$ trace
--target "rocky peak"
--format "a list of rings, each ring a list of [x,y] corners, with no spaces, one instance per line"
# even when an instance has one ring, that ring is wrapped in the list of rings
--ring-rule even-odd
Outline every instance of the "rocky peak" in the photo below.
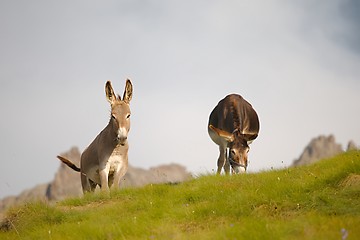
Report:
[[[307,145],[302,153],[298,159],[293,162],[293,166],[305,165],[310,164],[322,159],[331,157],[343,152],[343,150],[341,144],[336,143],[335,138],[333,135],[325,136],[322,135],[318,137],[311,140],[309,144]]]
[[[359,149],[353,140],[349,141],[349,142],[347,146],[347,151],[358,150]]]
[[[307,165],[322,159],[331,157],[343,152],[343,148],[342,148],[341,144],[337,143],[333,135],[325,136],[321,135],[316,138],[312,139],[308,145],[305,148],[300,157],[293,162],[292,166]],[[360,148],[354,143],[356,142],[350,140],[347,146],[346,151],[357,150]]]
[[[68,197],[82,196],[82,191],[79,173],[74,171],[67,166],[65,164],[61,163],[58,170],[55,175],[54,179],[49,185],[47,190],[46,195],[49,200],[61,200]],[[80,159],[81,155],[79,149],[76,147],[72,147],[70,150],[61,154],[60,155],[70,160],[78,166],[80,165]]]

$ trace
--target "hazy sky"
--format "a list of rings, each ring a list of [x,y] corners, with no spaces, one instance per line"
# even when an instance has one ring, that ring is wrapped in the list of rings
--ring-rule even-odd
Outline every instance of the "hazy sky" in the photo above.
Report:
[[[298,157],[309,140],[321,134],[333,134],[344,147],[350,139],[360,145],[360,2],[355,0],[291,1],[278,0],[260,1],[231,0],[172,1],[164,0],[88,1],[29,1],[1,0],[0,5],[0,61],[1,151],[0,198],[52,180],[59,166],[56,155],[78,145],[81,152],[108,123],[110,107],[105,97],[104,87],[106,80],[112,80],[115,91],[122,95],[126,78],[131,78],[134,88],[132,104],[132,126],[129,138],[131,165],[144,168],[169,163],[179,163],[196,173],[212,172],[216,167],[218,148],[209,138],[207,132],[208,116],[218,101],[230,93],[239,93],[251,103],[258,113],[261,124],[259,136],[251,146],[249,172],[289,166]]]

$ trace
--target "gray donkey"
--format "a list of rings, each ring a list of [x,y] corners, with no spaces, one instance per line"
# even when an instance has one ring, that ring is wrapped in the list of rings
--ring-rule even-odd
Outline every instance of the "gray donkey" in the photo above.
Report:
[[[130,128],[130,102],[132,98],[133,89],[131,81],[127,78],[123,99],[115,94],[110,81],[106,81],[105,90],[107,99],[111,106],[111,117],[107,126],[102,130],[88,147],[84,151],[81,156],[80,168],[76,166],[73,162],[61,156],[57,156],[61,161],[74,170],[81,173],[81,180],[83,192],[94,191],[97,185],[99,185],[103,191],[109,192],[109,187],[118,188],[120,180],[125,174],[128,168],[128,151],[129,147],[127,139]]]

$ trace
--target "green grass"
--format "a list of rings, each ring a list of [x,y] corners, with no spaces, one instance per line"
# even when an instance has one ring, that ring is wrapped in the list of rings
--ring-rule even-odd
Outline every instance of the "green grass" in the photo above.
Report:
[[[90,194],[83,197],[70,199],[54,204],[38,202],[11,209],[7,214],[7,219],[1,226],[0,239],[198,239],[342,239],[342,228],[348,233],[347,239],[357,239],[360,235],[360,151],[353,151],[308,166],[251,174],[231,176],[202,176],[190,181],[176,185],[151,185],[136,189],[128,189],[112,192],[110,196],[99,194]]]

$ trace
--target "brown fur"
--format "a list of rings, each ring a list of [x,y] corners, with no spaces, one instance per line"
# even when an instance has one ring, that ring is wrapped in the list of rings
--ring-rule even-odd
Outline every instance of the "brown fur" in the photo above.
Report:
[[[246,170],[248,164],[247,159],[247,154],[249,150],[248,144],[257,138],[260,126],[258,117],[256,112],[250,104],[238,94],[231,94],[222,99],[209,115],[208,131],[211,138],[219,147],[220,155],[219,154],[217,174],[218,172],[218,175],[223,167],[226,173],[230,173],[230,164],[235,172],[239,172],[239,168],[242,167]],[[227,155],[227,148],[231,149]]]

